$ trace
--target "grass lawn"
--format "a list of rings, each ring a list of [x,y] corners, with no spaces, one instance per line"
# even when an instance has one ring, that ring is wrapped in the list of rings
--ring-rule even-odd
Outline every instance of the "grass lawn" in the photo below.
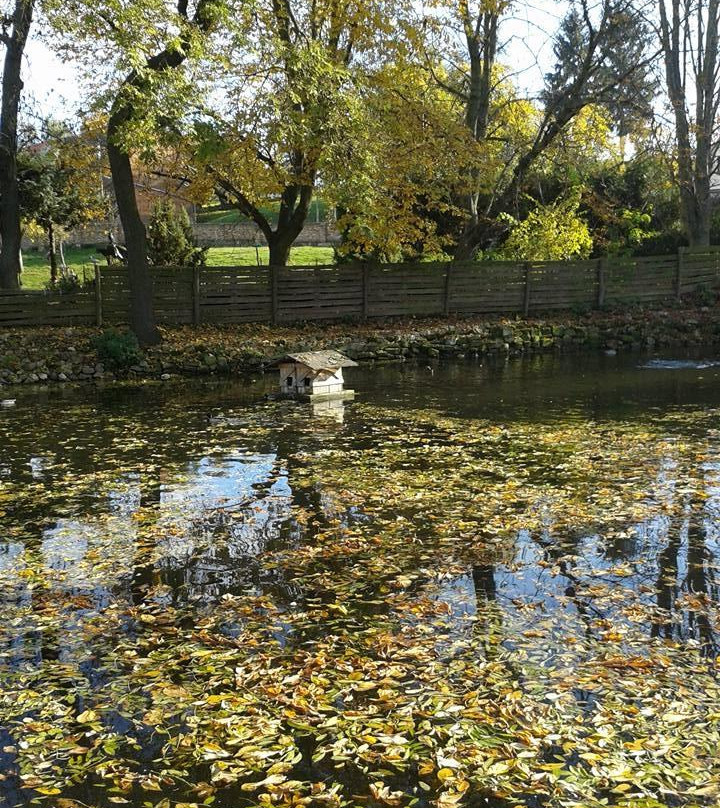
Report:
[[[22,277],[22,287],[29,289],[42,289],[49,280],[50,272],[45,253],[27,251],[24,255],[24,271]],[[207,262],[209,266],[255,265],[257,260],[255,247],[218,247],[209,249]],[[329,247],[296,247],[291,250],[290,265],[303,265],[326,264],[333,262],[333,249]],[[82,279],[84,269],[88,278],[93,275],[92,257],[102,258],[92,247],[82,249],[66,249],[65,253],[67,265]],[[268,249],[262,246],[258,251],[260,263],[264,265],[268,264]]]
[[[208,250],[207,266],[256,265],[258,256],[260,263],[264,265],[268,265],[268,247],[259,247],[256,255],[255,247],[216,247]],[[297,265],[332,264],[334,259],[334,252],[332,247],[301,246],[292,248],[289,264]]]

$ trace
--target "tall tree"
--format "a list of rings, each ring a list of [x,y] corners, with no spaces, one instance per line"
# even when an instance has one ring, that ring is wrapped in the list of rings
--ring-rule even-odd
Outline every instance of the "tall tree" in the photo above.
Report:
[[[471,186],[467,179],[482,161],[487,166],[487,154],[482,152],[457,113],[457,101],[441,90],[419,65],[396,57],[391,63],[375,70],[363,90],[361,100],[362,116],[360,124],[344,142],[344,149],[323,172],[327,198],[335,204],[339,214],[337,223],[343,239],[338,252],[344,259],[394,261],[442,255],[449,244],[451,225],[462,220],[462,211],[447,201]]]
[[[371,0],[257,0],[241,45],[230,57],[231,65],[223,78],[225,90],[214,109],[206,111],[196,125],[189,173],[227,206],[234,207],[257,225],[268,244],[271,265],[286,265],[291,248],[305,224],[315,190],[329,164],[342,158],[344,146],[358,122],[357,87],[362,81],[362,70],[354,70],[354,63],[366,61],[388,31],[384,3]],[[276,209],[275,217],[267,211]]]
[[[47,0],[53,5],[52,18],[58,29],[62,28],[71,38],[70,46],[78,50],[78,43],[94,44],[86,53],[94,68],[101,53],[105,61],[110,61],[103,48],[112,54],[116,74],[124,74],[111,101],[106,135],[108,155],[118,213],[125,234],[130,292],[130,325],[141,343],[152,344],[160,340],[154,313],[152,281],[149,271],[147,230],[139,211],[133,165],[135,155],[147,156],[157,144],[158,132],[183,115],[195,89],[187,83],[183,67],[191,57],[199,58],[203,54],[207,36],[223,16],[225,7],[222,0],[157,0],[143,0],[127,4],[111,0]]]
[[[481,144],[488,139],[492,98],[494,90],[494,75],[497,57],[500,19],[510,6],[510,1],[486,2],[482,0],[474,10],[469,0],[461,0],[458,7],[467,52],[468,64],[466,78],[460,91],[465,103],[465,122],[474,139]],[[481,217],[479,180],[483,169],[479,165],[473,173],[474,185],[465,197],[465,208],[467,219],[463,233],[456,246],[455,254],[458,259],[469,257],[477,248]]]
[[[666,87],[673,114],[677,153],[677,179],[679,187],[682,219],[689,243],[693,246],[709,245],[711,210],[711,176],[720,169],[720,133],[718,117],[718,106],[720,102],[720,83],[718,79],[718,30],[720,10],[720,0],[698,0],[694,3],[677,0],[659,0],[660,40],[664,60]]]
[[[192,17],[188,9],[188,0],[177,0],[178,34],[172,37],[166,46],[145,60],[144,64],[128,72],[112,105],[107,130],[107,147],[117,207],[125,236],[130,290],[130,326],[142,344],[152,344],[161,340],[154,316],[152,280],[149,271],[149,253],[146,227],[139,213],[131,156],[131,146],[127,139],[128,130],[141,112],[143,105],[137,103],[138,96],[147,98],[153,91],[154,82],[168,72],[181,66],[188,56],[196,32],[208,32],[216,18],[213,0],[199,0]]]
[[[34,144],[36,148],[20,150],[18,157],[21,216],[25,227],[38,230],[47,238],[52,284],[58,279],[58,256],[64,233],[85,223],[103,218],[107,213],[107,206],[99,181],[101,166],[95,142],[86,138],[87,131],[78,135],[52,122],[48,122],[41,141]]]
[[[648,60],[653,45],[651,28],[639,10],[631,4],[618,4],[612,12],[612,47],[606,48],[605,61],[594,81],[596,85],[604,82],[608,85],[596,96],[595,105],[602,105],[608,110],[624,151],[624,140],[630,134],[646,131],[653,117],[652,103],[658,90],[657,78]],[[587,37],[588,24],[578,7],[573,7],[562,21],[555,39],[554,50],[557,64],[553,78],[557,78],[564,66],[573,66],[576,70],[579,61],[584,55],[588,44]]]
[[[17,158],[18,148],[18,117],[23,85],[21,77],[22,61],[32,22],[35,0],[15,0],[12,10],[2,17],[0,39],[5,48],[2,83],[2,97],[0,104],[0,288],[14,289],[20,286],[21,256],[21,221]]]
[[[487,173],[481,164],[474,173],[475,185],[464,198],[465,226],[457,237],[454,255],[457,260],[470,258],[481,248],[491,246],[507,235],[507,221],[498,215],[504,212],[517,213],[522,189],[531,168],[584,108],[591,104],[610,105],[618,100],[618,93],[629,95],[640,77],[645,80],[650,59],[644,52],[631,55],[625,43],[646,40],[639,35],[643,22],[635,11],[631,0],[575,0],[555,39],[556,66],[547,77],[534,129],[530,137],[519,143],[505,143],[504,158],[489,188]],[[436,46],[425,54],[426,64],[442,86],[462,101],[465,121],[474,138],[485,145],[504,137],[494,129],[494,116],[504,105],[496,103],[499,80],[500,28],[512,4],[503,0],[479,0],[473,6],[469,0],[462,0],[434,21],[434,28],[440,26],[445,36],[440,40],[442,51]],[[461,30],[460,40],[446,33]]]

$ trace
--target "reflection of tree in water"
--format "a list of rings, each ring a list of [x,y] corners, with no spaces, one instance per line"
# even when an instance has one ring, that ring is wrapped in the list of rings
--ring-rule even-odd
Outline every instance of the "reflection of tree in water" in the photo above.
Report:
[[[131,584],[132,602],[137,605],[145,601],[149,592],[158,593],[160,586],[175,606],[186,605],[193,601],[208,604],[229,593],[236,594],[250,587],[261,587],[259,558],[270,545],[291,532],[291,499],[286,477],[276,462],[267,474],[264,467],[271,461],[265,459],[248,491],[239,484],[235,492],[232,471],[238,464],[230,464],[223,470],[222,459],[216,464],[222,473],[227,473],[228,498],[208,487],[202,474],[191,474],[188,488],[163,483],[157,475],[141,482],[141,494],[138,512],[140,516]],[[242,474],[254,475],[252,462],[241,466]]]
[[[23,592],[20,597],[29,600],[32,604],[32,613],[37,616],[36,628],[27,630],[22,638],[18,638],[15,649],[18,654],[18,661],[31,662],[38,665],[45,661],[56,661],[60,655],[60,639],[58,627],[53,621],[43,619],[48,612],[56,608],[55,596],[45,576],[35,576],[32,588],[27,592]],[[26,564],[31,567],[43,564],[43,550],[40,542],[31,542],[25,551]]]
[[[637,556],[639,549],[639,538],[636,532],[629,534],[625,533],[621,535],[614,535],[604,540],[603,546],[604,554],[609,560],[618,561],[623,561]]]
[[[717,602],[719,591],[713,568],[714,557],[706,542],[708,526],[704,518],[701,504],[696,499],[690,503],[687,516],[671,521],[666,545],[658,559],[658,576],[656,586],[656,598],[659,614],[651,626],[652,637],[681,640],[688,636],[699,642],[703,655],[715,657],[718,652],[718,637],[708,614],[708,609],[713,601]]]
[[[253,455],[224,453],[191,461],[186,482],[176,482],[173,473],[145,474],[140,484],[139,511],[142,515],[136,547],[136,558],[131,586],[133,604],[143,603],[150,591],[166,587],[173,605],[182,606],[193,602],[208,604],[227,594],[237,594],[252,589],[270,594],[281,604],[286,605],[302,597],[295,584],[288,581],[281,566],[264,567],[261,556],[268,550],[290,547],[307,539],[324,519],[328,505],[319,486],[294,485],[294,470],[302,464],[297,458],[309,438],[292,422],[261,442]],[[293,514],[293,506],[310,515],[309,525],[298,522]],[[338,514],[328,513],[328,521]]]
[[[259,556],[276,541],[282,545],[305,540],[307,530],[294,520],[290,505],[321,507],[319,491],[290,491],[288,476],[293,461],[280,463],[277,447],[262,437],[256,444],[260,454],[223,452],[222,447],[208,461],[219,465],[232,501],[225,501],[202,487],[213,477],[193,479],[193,468],[198,465],[188,444],[165,451],[159,447],[151,465],[135,460],[114,464],[121,472],[109,489],[97,487],[92,502],[77,499],[54,479],[44,480],[53,495],[35,507],[32,498],[23,499],[22,515],[39,517],[25,521],[17,544],[19,559],[8,563],[35,570],[32,588],[20,577],[16,591],[3,593],[9,603],[31,604],[36,616],[33,628],[12,638],[11,654],[18,663],[31,661],[35,664],[73,657],[80,635],[77,631],[86,610],[102,612],[113,601],[138,606],[163,599],[177,607],[211,603],[224,595],[253,589],[271,593],[281,604],[298,600],[297,586],[285,580],[282,569],[264,570]],[[173,558],[166,548],[178,537],[190,552]],[[184,482],[200,491],[194,501],[182,502]],[[300,435],[293,435],[287,443],[289,451],[299,448]],[[53,620],[43,620],[43,609],[53,609]],[[90,469],[95,461],[87,454],[84,461]],[[112,449],[112,435],[107,435],[107,450]],[[221,466],[229,456],[232,462],[226,469]],[[68,514],[68,518],[56,518],[55,513]]]
[[[143,529],[138,531],[135,542],[135,548],[130,585],[130,594],[133,605],[141,605],[146,599],[148,591],[158,581],[153,560],[154,544],[153,538],[157,536],[156,529],[147,530]],[[139,509],[148,514],[145,525],[152,528],[156,525],[160,510],[162,486],[158,476],[153,476],[142,480],[140,487]]]
[[[691,520],[688,529],[688,542],[686,590],[695,598],[698,607],[689,609],[688,616],[690,631],[701,644],[704,654],[711,657],[717,656],[718,650],[718,643],[707,611],[712,595],[711,589],[708,578],[714,576],[708,562],[712,560],[712,555],[705,544],[706,532],[705,525],[698,520]],[[718,594],[716,588],[714,594],[716,599]]]
[[[542,559],[545,566],[555,568],[566,583],[561,590],[563,595],[574,607],[584,626],[584,634],[588,639],[596,636],[594,621],[598,619],[604,620],[608,616],[593,603],[591,598],[582,594],[585,584],[580,573],[574,570],[570,558],[582,552],[581,531],[577,529],[564,534],[562,538],[553,536],[549,531],[545,530],[538,534],[531,533],[532,539],[542,551]]]
[[[20,777],[20,767],[15,750],[19,739],[12,735],[6,727],[0,726],[0,772],[4,775],[0,779],[0,808],[14,808],[21,805],[26,804],[26,794],[23,789]]]
[[[473,639],[483,647],[487,659],[492,661],[498,654],[499,647],[503,636],[503,609],[497,602],[497,587],[495,577],[495,566],[491,564],[485,565],[473,565],[472,570],[472,578],[476,604],[475,619],[473,626]]]
[[[656,584],[656,600],[661,617],[652,624],[651,631],[651,636],[669,639],[673,638],[677,627],[673,618],[673,612],[679,589],[678,584],[679,554],[682,544],[682,521],[677,519],[670,522],[667,543],[658,560],[658,576]]]

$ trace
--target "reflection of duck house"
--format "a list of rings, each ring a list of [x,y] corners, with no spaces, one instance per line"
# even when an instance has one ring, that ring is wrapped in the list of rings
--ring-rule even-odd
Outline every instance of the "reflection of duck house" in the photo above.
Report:
[[[316,401],[336,399],[350,399],[354,397],[354,390],[344,390],[343,368],[357,365],[357,363],[336,351],[319,351],[288,354],[277,363],[280,375],[280,391],[282,395],[308,401]]]

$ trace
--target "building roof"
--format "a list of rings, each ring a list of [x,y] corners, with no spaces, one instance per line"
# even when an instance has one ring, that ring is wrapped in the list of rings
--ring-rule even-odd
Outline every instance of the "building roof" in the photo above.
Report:
[[[357,366],[356,362],[336,351],[330,350],[326,351],[304,352],[286,355],[275,364],[280,364],[286,362],[300,363],[315,371],[328,370],[336,370],[339,368]]]

